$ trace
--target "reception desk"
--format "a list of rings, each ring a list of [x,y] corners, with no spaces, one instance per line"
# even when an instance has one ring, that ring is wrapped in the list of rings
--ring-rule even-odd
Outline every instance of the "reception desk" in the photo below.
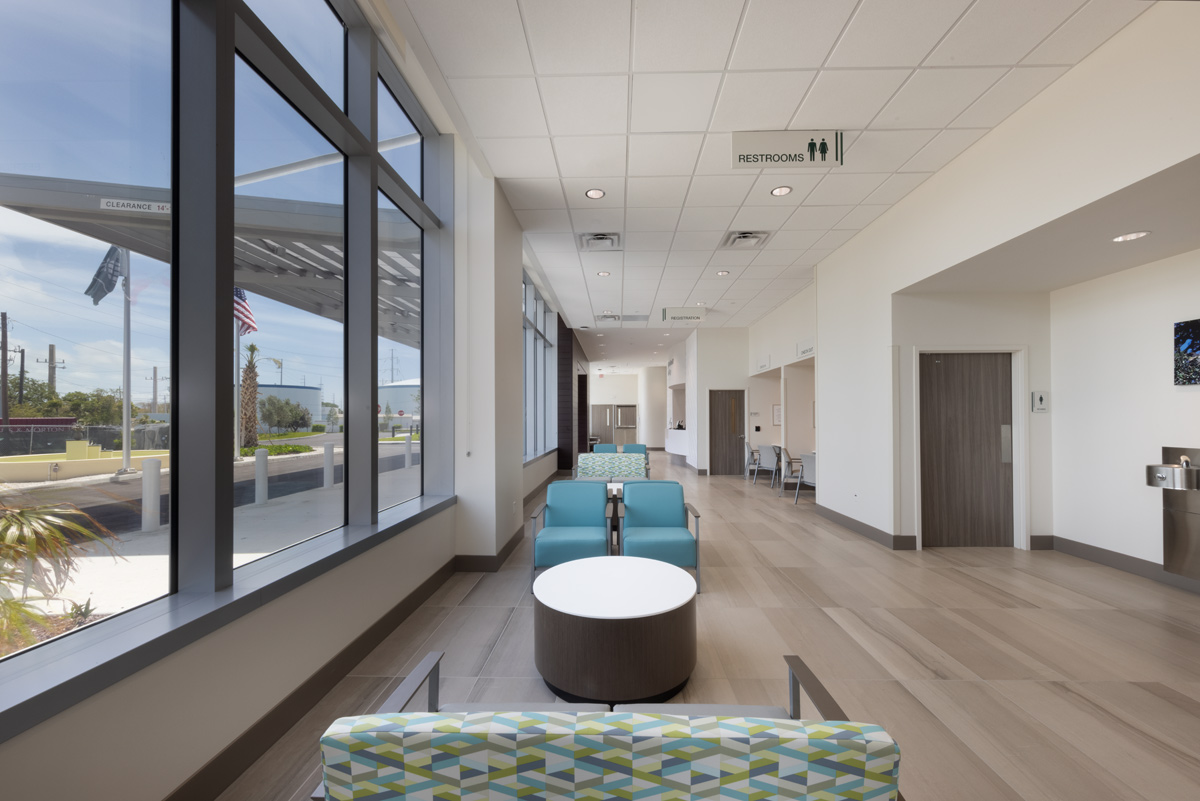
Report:
[[[688,434],[687,430],[670,429],[666,431],[665,450],[667,453],[686,457],[688,454]]]

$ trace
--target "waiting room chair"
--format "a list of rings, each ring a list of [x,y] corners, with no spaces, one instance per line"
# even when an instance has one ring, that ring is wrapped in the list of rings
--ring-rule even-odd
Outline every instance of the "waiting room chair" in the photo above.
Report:
[[[618,451],[616,444],[596,444],[593,448],[592,453],[617,453]]]
[[[754,448],[747,442],[745,443],[746,455],[746,460],[745,479],[749,480],[751,471],[754,471],[754,478],[752,483],[756,484],[758,472],[767,470],[766,466],[762,464],[760,451]]]
[[[782,467],[781,462],[781,446],[777,445],[772,445],[775,461],[772,467],[771,482],[771,488],[774,488],[777,475],[781,472]]]
[[[622,453],[639,453],[643,455],[646,461],[645,468],[645,474],[647,478],[650,476],[650,468],[647,445],[642,444],[627,444],[622,447]]]
[[[791,480],[795,481],[795,493],[794,504],[798,504],[798,497],[800,488],[803,478],[803,463],[801,459],[797,458],[792,458],[785,447],[781,449],[782,454],[781,459],[782,471],[780,475],[780,484],[778,495],[782,495],[786,481]]]
[[[690,567],[694,570],[698,593],[700,589],[699,562],[699,512],[689,503],[684,502],[683,488],[677,481],[646,481],[627,483],[623,490],[624,516],[621,521],[620,550],[621,555],[655,559],[682,567]],[[687,513],[695,518],[695,536],[688,528]]]
[[[548,486],[546,502],[538,506],[532,514],[534,552],[531,570],[531,583],[538,567],[548,567],[577,559],[609,555],[609,519],[606,513],[608,501],[606,483],[593,481],[555,481]],[[538,529],[539,517],[543,522],[543,528]]]

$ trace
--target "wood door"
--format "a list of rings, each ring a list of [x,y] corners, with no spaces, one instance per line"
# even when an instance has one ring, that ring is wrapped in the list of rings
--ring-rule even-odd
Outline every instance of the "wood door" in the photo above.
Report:
[[[1013,495],[1011,353],[928,353],[920,355],[920,441],[922,520],[922,546],[1013,546]]]
[[[740,475],[744,473],[745,390],[710,390],[709,407],[710,430],[709,445],[710,450],[709,471],[710,475]]]
[[[615,444],[614,437],[615,416],[613,404],[597,404],[592,406],[591,419],[591,436],[599,438],[598,442],[602,444]]]

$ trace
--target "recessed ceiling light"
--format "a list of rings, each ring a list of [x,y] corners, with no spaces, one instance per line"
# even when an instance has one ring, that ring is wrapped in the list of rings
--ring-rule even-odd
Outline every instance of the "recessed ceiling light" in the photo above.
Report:
[[[602,337],[605,335],[602,333],[598,333],[597,335],[598,337]]]
[[[663,343],[657,343],[657,345],[655,346],[662,347],[663,345]]]
[[[613,313],[612,310],[604,310],[603,314],[611,314]]]
[[[593,199],[599,199],[603,198],[606,194],[604,190],[597,188],[586,190],[585,194],[588,198]]]
[[[601,277],[608,277],[611,273],[607,271],[600,271],[596,274]]]
[[[664,336],[668,337],[672,334],[668,333],[664,333]]]
[[[707,304],[704,302],[697,302],[696,305],[699,306],[704,306]]]
[[[1124,242],[1139,239],[1148,235],[1152,232],[1149,231],[1137,231],[1117,236],[1112,239],[1113,242]]]
[[[717,272],[718,277],[719,276],[726,276],[730,274],[730,271],[726,270],[721,270]]]
[[[779,186],[771,190],[771,195],[779,197],[784,196],[792,192],[792,187],[788,186]]]

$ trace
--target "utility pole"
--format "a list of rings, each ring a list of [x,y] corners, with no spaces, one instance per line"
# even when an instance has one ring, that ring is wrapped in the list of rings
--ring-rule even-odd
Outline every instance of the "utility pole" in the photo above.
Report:
[[[48,364],[48,387],[51,394],[56,394],[56,371],[61,369],[66,370],[65,361],[56,361],[56,346],[53,344],[49,344],[49,356],[48,360],[37,359],[37,363],[44,363]]]
[[[7,312],[0,312],[0,424],[7,428],[9,424],[8,383],[8,345]]]
[[[19,352],[20,356],[19,369],[18,394],[18,405],[24,405],[25,362],[25,348],[14,348],[12,352]]]
[[[153,391],[150,412],[154,414],[158,413],[158,384],[159,378],[157,365],[153,369],[153,373],[152,377],[148,377],[144,380],[151,380],[153,383]],[[165,376],[162,380],[166,381],[170,380],[170,376]]]

